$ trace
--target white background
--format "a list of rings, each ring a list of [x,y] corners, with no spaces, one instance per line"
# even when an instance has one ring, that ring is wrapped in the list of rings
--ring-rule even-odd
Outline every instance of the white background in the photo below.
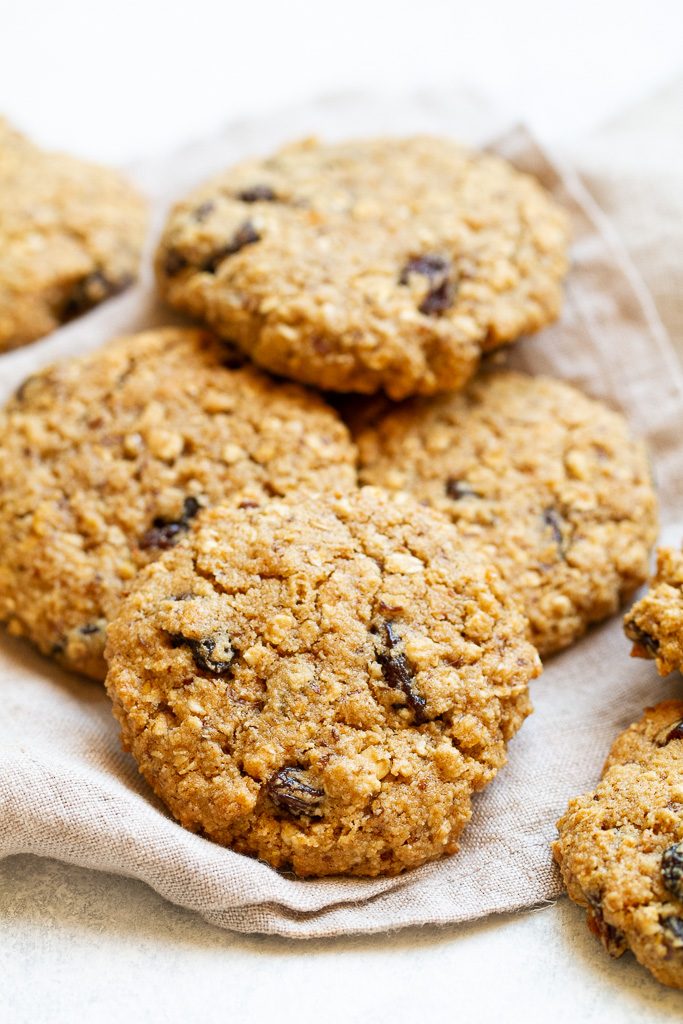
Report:
[[[626,105],[663,85],[682,66],[683,6],[680,0],[602,2],[398,0],[260,0],[135,2],[131,0],[0,0],[0,110],[40,141],[104,160],[125,162],[207,134],[225,122],[313,95],[367,87],[391,93],[465,83],[532,125],[545,140],[567,147]],[[236,936],[208,926],[193,915],[163,902],[143,885],[28,857],[0,862],[0,1023],[143,1022],[248,1021],[252,1024],[353,1021],[421,1024],[437,1017],[457,1021],[641,1022],[680,1019],[683,996],[662,989],[628,957],[612,963],[587,933],[580,910],[563,901],[555,907],[456,929],[408,931],[397,936],[307,943]]]
[[[392,92],[422,86],[447,88],[464,81],[527,120],[549,140],[568,139],[667,80],[683,58],[683,11],[679,0],[357,0],[46,0],[0,0],[0,97],[2,108],[43,141],[102,159],[124,161],[206,133],[225,120],[321,93],[363,86]]]

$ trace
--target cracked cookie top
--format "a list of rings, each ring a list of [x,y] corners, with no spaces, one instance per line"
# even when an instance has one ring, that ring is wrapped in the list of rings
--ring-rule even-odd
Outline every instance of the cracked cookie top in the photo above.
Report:
[[[560,381],[508,371],[481,376],[460,394],[414,400],[382,414],[370,427],[365,422],[358,434],[361,482],[409,492],[446,514],[457,526],[461,537],[486,551],[520,599],[529,618],[532,640],[543,656],[567,646],[585,631],[587,625],[613,614],[622,600],[647,578],[649,552],[657,534],[656,500],[644,446],[631,438],[623,417]]]
[[[160,288],[170,304],[202,318],[221,335],[233,339],[259,364],[279,374],[335,391],[384,392],[394,399],[461,387],[475,370],[483,353],[537,330],[557,317],[561,299],[561,281],[566,270],[567,222],[563,212],[537,181],[493,155],[470,151],[448,140],[431,136],[355,141],[329,146],[307,139],[264,159],[249,161],[230,169],[177,204],[169,217],[156,259]]]
[[[103,649],[105,624],[139,568],[172,546],[189,530],[204,506],[229,501],[257,506],[272,497],[299,491],[355,487],[355,449],[340,419],[320,398],[296,385],[282,385],[243,361],[235,350],[201,330],[168,328],[152,330],[116,341],[83,357],[66,360],[28,379],[0,415],[0,620],[67,666],[101,679],[104,675]]]
[[[143,572],[107,631],[108,687],[124,740],[148,782],[185,827],[298,875],[391,875],[456,849],[458,837],[470,815],[471,793],[484,787],[504,762],[506,744],[530,710],[526,684],[541,671],[537,653],[525,638],[525,625],[496,570],[463,554],[452,524],[408,498],[366,487],[346,495],[275,501],[259,510],[215,508],[205,513],[193,533]]]
[[[147,215],[144,200],[118,172],[59,153],[43,152],[0,119],[0,352],[31,342],[128,287],[135,279],[145,234]]]
[[[588,909],[588,926],[614,957],[629,949],[663,983],[683,989],[683,701],[667,701],[645,711],[644,717],[615,740],[596,791],[570,801],[567,812],[558,823],[559,838],[553,849],[571,899]]]
[[[683,553],[667,547],[658,551],[656,573],[645,596],[632,607],[625,617],[625,633],[633,643],[632,655],[654,659],[660,674],[664,676],[675,670],[683,671]]]

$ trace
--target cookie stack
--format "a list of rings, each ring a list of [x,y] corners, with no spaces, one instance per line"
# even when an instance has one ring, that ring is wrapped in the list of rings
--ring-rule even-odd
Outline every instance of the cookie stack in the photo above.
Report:
[[[441,139],[417,137],[322,145],[310,140],[229,170],[172,209],[155,256],[158,288],[169,305],[195,318],[201,327],[153,329],[52,367],[25,382],[0,416],[0,619],[63,665],[105,681],[124,740],[148,782],[184,827],[300,876],[394,874],[455,850],[476,793],[505,762],[506,746],[531,709],[527,690],[544,657],[569,646],[592,624],[612,614],[644,580],[657,529],[656,503],[643,446],[632,438],[622,417],[559,381],[489,368],[488,354],[553,321],[559,313],[567,243],[567,218],[539,183],[499,159]],[[12,274],[25,250],[20,223],[0,262],[0,347],[22,344],[115,289],[135,271],[107,270],[105,246],[95,253],[86,233],[79,239],[90,263],[66,268],[59,255],[75,216],[67,203],[51,201],[42,277]],[[62,196],[58,167],[46,157],[42,173],[8,171],[21,207],[38,187]],[[96,234],[113,252],[138,254],[137,231],[112,224]],[[645,649],[657,634],[647,624],[635,638]]]

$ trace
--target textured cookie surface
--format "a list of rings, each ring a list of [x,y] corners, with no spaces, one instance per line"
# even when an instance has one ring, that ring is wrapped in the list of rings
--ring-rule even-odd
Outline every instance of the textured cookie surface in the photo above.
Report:
[[[675,670],[683,671],[683,552],[672,549],[662,549],[658,551],[656,573],[645,596],[635,604],[625,617],[625,632],[634,644],[632,651],[633,655],[654,659],[661,675],[666,675]]]
[[[526,684],[541,669],[537,654],[526,640],[523,621],[495,570],[461,556],[452,525],[410,499],[367,487],[345,496],[274,502],[260,510],[215,508],[205,513],[193,534],[138,577],[138,584],[107,631],[108,688],[123,735],[145,778],[184,826],[298,875],[393,874],[453,850],[470,813],[471,794],[488,783],[505,759],[505,746],[530,710]]]
[[[239,165],[202,187],[176,206],[168,221],[156,262],[161,289],[171,304],[205,320],[222,335],[235,340],[259,364],[277,373],[333,391],[384,392],[395,398],[461,387],[474,371],[483,353],[553,321],[559,312],[567,236],[566,217],[540,185],[499,158],[469,151],[445,139],[418,137],[321,145],[309,140],[284,149],[272,157]]]
[[[135,279],[146,226],[146,205],[134,189],[117,172],[61,154],[42,152],[0,119],[0,352],[34,340],[124,289]]]
[[[630,438],[623,418],[562,382],[508,371],[477,378],[463,393],[411,401],[381,416],[374,426],[362,428],[358,437],[362,482],[407,490],[452,518],[462,536],[483,547],[520,598],[530,622],[532,642],[546,655],[565,647],[583,633],[588,624],[616,612],[620,601],[646,579],[649,551],[656,537],[656,503],[644,448]]]
[[[661,982],[683,989],[683,701],[669,701],[650,709],[615,742],[596,790],[571,801],[567,812],[558,824],[559,838],[553,849],[571,899],[588,909],[588,925],[612,955],[618,956],[628,948]]]
[[[295,491],[355,487],[355,450],[340,419],[318,398],[296,385],[280,385],[252,367],[234,368],[235,351],[199,330],[166,328],[120,339],[89,355],[59,363],[27,381],[0,416],[0,620],[67,665],[99,678],[104,675],[103,626],[137,570],[178,540],[189,529],[201,507],[220,500],[253,503]]]

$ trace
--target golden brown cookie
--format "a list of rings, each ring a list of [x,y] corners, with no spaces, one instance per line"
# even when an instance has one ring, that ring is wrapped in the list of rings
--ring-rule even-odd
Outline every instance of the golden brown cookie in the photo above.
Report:
[[[347,495],[276,501],[259,509],[214,508],[205,513],[190,536],[139,575],[135,589],[107,631],[108,688],[124,739],[148,782],[184,827],[299,875],[391,875],[457,849],[458,836],[471,814],[471,794],[485,786],[504,762],[506,745],[530,710],[526,684],[541,671],[538,656],[525,637],[525,625],[495,570],[462,554],[455,530],[444,518],[404,497],[367,487]]]
[[[195,191],[172,210],[156,257],[159,286],[170,304],[203,319],[221,335],[236,341],[256,363],[278,374],[334,391],[385,392],[394,399],[461,387],[474,373],[482,354],[540,328],[557,318],[566,264],[567,226],[565,215],[538,182],[493,155],[470,151],[445,138],[417,137],[369,140],[327,145],[308,140],[291,145],[270,157],[240,164]]]
[[[664,676],[675,670],[683,671],[683,552],[668,548],[658,550],[656,573],[645,596],[635,604],[625,616],[625,630],[627,637],[633,641],[632,655],[654,659],[660,674]]]
[[[200,330],[167,328],[120,339],[86,356],[62,362],[27,380],[0,416],[0,617],[13,633],[26,636],[65,665],[99,678],[104,676],[104,626],[139,568],[176,542],[189,529],[199,510],[220,500],[255,505],[285,493],[355,487],[355,450],[338,416],[316,396],[295,385],[279,384],[235,356],[234,350]]]
[[[136,277],[147,221],[146,206],[140,195],[117,172],[66,155],[42,151],[10,127],[7,122],[0,118],[0,353],[35,340],[129,286]]]
[[[481,376],[462,393],[412,401],[389,411],[358,434],[361,482],[408,491],[452,518],[463,538],[484,549],[520,598],[530,622],[532,641],[545,656],[566,646],[579,637],[590,624],[616,612],[620,602],[646,579],[649,553],[657,532],[656,501],[644,447],[632,439],[622,417],[563,382],[508,371]]]
[[[588,926],[614,957],[630,948],[640,962],[662,983],[683,989],[683,701],[667,701],[647,710],[642,719],[619,737],[612,748],[596,791],[572,800],[564,817],[558,822],[559,838],[553,849],[571,899],[588,909]]]

